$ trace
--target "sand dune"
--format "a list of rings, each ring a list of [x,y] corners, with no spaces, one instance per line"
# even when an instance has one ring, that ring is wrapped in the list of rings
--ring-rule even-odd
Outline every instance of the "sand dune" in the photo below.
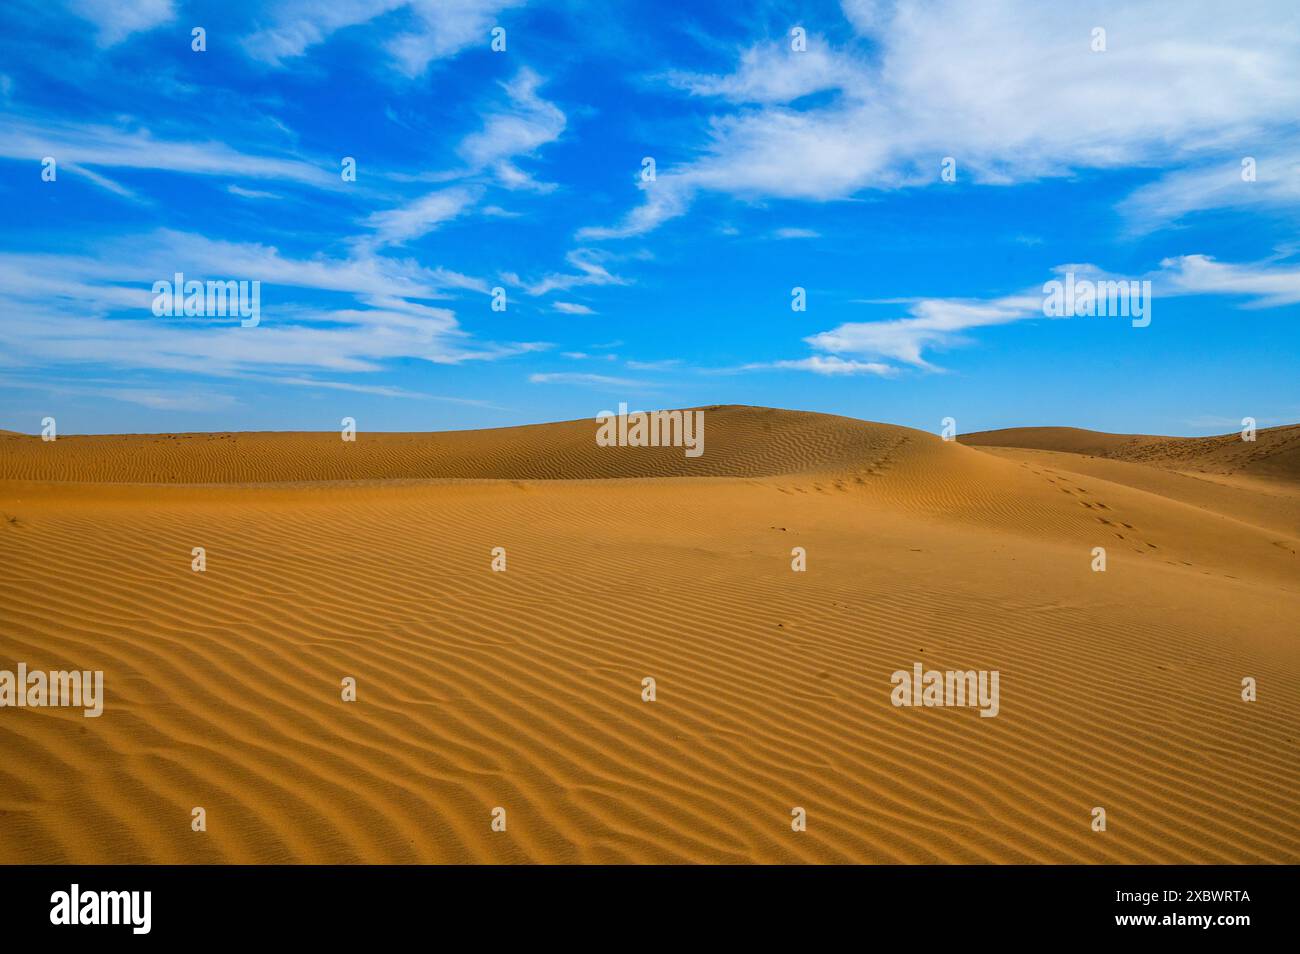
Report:
[[[730,406],[704,409],[708,423],[705,454],[691,459],[678,447],[598,447],[593,439],[595,425],[592,420],[488,430],[435,433],[358,433],[354,442],[344,442],[338,433],[275,432],[64,437],[49,443],[34,437],[0,435],[0,479],[133,483],[242,483],[451,478],[541,480],[700,476],[755,477],[847,467],[882,453],[917,432],[887,425],[856,426],[862,423],[829,415],[798,415],[771,409]]]
[[[1255,458],[1209,442],[1199,457],[1178,451],[1092,450],[966,446],[906,428],[764,408],[706,408],[706,454],[690,460],[678,449],[596,448],[593,421],[449,434],[258,434],[35,438],[0,436],[0,667],[104,669],[108,701],[99,720],[61,709],[0,709],[0,862],[1300,862],[1300,583],[1293,431],[1261,431]],[[1002,711],[894,708],[889,674],[920,661],[928,668],[998,669]],[[1240,700],[1242,677],[1258,679],[1259,702]],[[190,831],[191,807],[207,808],[208,831]],[[358,701],[340,700],[342,677],[357,678]],[[791,572],[794,546],[807,548],[808,572]],[[1106,807],[1108,831],[1091,831],[1092,807]],[[1107,572],[1090,570],[1094,546],[1107,547]],[[507,549],[508,571],[492,572],[492,547]],[[807,809],[807,832],[790,830],[793,807]],[[206,548],[207,572],[190,570],[194,546]],[[507,809],[507,831],[490,830],[494,807]],[[657,680],[657,701],[641,701],[643,677]]]
[[[1244,441],[1239,432],[1204,438],[1187,438],[1114,434],[1064,427],[1024,427],[971,433],[958,438],[962,443],[972,446],[996,446],[1065,452],[1145,464],[1204,474],[1236,475],[1300,480],[1300,424],[1257,430],[1255,441]]]

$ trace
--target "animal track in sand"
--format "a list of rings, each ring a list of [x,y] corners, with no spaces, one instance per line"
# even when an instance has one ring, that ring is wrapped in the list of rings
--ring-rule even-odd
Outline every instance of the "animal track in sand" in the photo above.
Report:
[[[1157,545],[1137,535],[1141,532],[1133,525],[1122,520],[1114,521],[1098,515],[1098,522],[1110,528],[1116,538],[1128,544],[1136,553],[1143,554],[1159,549]],[[1113,507],[1095,498],[1084,488],[1077,485],[1064,486],[1065,478],[1053,471],[1048,470],[1047,473],[1037,472],[1064,493],[1075,498],[1085,509],[1106,511],[1114,515]],[[1116,525],[1130,531],[1134,531],[1134,535],[1126,535],[1118,530]]]

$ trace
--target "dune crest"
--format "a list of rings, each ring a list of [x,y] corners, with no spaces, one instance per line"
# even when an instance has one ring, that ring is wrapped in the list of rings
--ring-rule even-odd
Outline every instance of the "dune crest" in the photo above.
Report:
[[[675,447],[599,447],[595,441],[598,425],[594,419],[486,430],[418,433],[357,432],[355,442],[343,441],[339,432],[259,432],[162,435],[67,436],[46,444],[36,437],[0,437],[0,479],[128,483],[266,483],[344,480],[443,479],[568,480],[693,476],[756,477],[848,467],[896,444],[903,437],[935,441],[939,438],[910,429],[834,416],[741,406],[703,408],[708,452],[694,460]]]

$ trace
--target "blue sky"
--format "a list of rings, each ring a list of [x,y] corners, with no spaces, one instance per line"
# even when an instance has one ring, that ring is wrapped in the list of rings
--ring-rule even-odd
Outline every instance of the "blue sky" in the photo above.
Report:
[[[1041,4],[1032,0],[711,4],[497,0],[189,2],[185,0],[17,0],[0,12],[0,427],[34,433],[53,415],[61,433],[333,429],[348,415],[364,430],[442,430],[589,417],[622,401],[641,408],[743,403],[823,411],[935,430],[951,415],[961,430],[1054,423],[1125,432],[1208,434],[1300,420],[1300,234],[1300,8],[1290,1]],[[1152,282],[1151,326],[1116,317],[1044,318],[1041,286],[1066,271]],[[153,316],[151,285],[179,271],[193,279],[261,281],[261,321]],[[793,287],[807,289],[807,311],[791,311]],[[342,157],[356,158],[356,182],[342,181]],[[505,289],[506,311],[491,310],[492,288]],[[493,28],[505,28],[505,52],[491,50]],[[192,50],[192,28],[205,29],[206,51]],[[956,181],[941,178],[944,157],[955,159]],[[55,158],[55,181],[42,180],[43,158]],[[655,158],[655,181],[643,181],[643,158]]]

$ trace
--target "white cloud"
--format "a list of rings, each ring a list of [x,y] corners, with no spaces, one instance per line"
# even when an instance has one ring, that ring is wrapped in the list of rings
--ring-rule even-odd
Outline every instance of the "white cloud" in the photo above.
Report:
[[[135,32],[147,31],[172,20],[176,16],[172,0],[82,0],[72,0],[69,7],[75,14],[94,23],[97,28],[97,43],[104,48],[117,44]]]
[[[568,302],[556,302],[553,306],[554,310],[567,314],[578,315],[592,315],[597,313],[589,307],[581,304]]]
[[[773,233],[774,237],[781,239],[805,239],[820,238],[820,233],[811,229],[794,227],[777,228]]]
[[[400,21],[408,29],[393,35],[384,43],[395,70],[410,78],[420,76],[432,61],[450,57],[474,43],[488,44],[496,16],[505,9],[521,5],[522,0],[309,0],[280,0],[272,3],[262,19],[263,26],[244,40],[244,48],[253,58],[278,66],[305,53],[309,48],[323,42],[339,30],[366,23],[396,11],[405,12]]]
[[[800,370],[828,376],[867,374],[882,376],[889,376],[899,372],[896,367],[881,362],[863,362],[855,360],[847,360],[834,356],[823,356],[819,355],[797,360],[784,360],[767,363],[757,363],[744,366],[741,370],[765,370],[769,369]]]
[[[63,167],[64,171],[70,171],[85,178],[101,188],[127,199],[138,199],[136,193],[117,182],[109,178],[75,163],[64,162]]]
[[[232,396],[215,392],[194,392],[188,389],[180,392],[148,388],[112,388],[99,391],[99,395],[157,410],[182,411],[210,411],[229,407],[238,403]]]
[[[532,155],[542,146],[558,139],[566,127],[567,117],[557,106],[537,95],[537,89],[544,81],[532,70],[524,67],[509,83],[503,84],[508,100],[508,107],[485,114],[482,130],[465,137],[457,151],[470,165],[473,170],[493,169],[501,185],[511,189],[528,189],[538,191],[550,191],[555,187],[551,184],[538,182],[512,162],[515,157]]]
[[[320,370],[336,372],[375,372],[389,359],[416,358],[440,364],[496,359],[543,349],[545,344],[476,342],[460,327],[452,310],[413,300],[446,297],[449,290],[484,285],[478,280],[409,262],[367,255],[340,258],[293,259],[265,245],[218,242],[186,233],[161,231],[144,236],[118,238],[95,255],[0,253],[0,350],[12,365],[106,364],[113,367],[181,371],[214,376],[237,376],[255,371]],[[188,278],[262,281],[261,322],[256,328],[241,328],[236,320],[197,318],[157,318],[151,311],[153,281],[170,278],[178,270]],[[294,289],[342,294],[352,300],[340,306],[324,306],[295,297]]]
[[[859,33],[866,34],[873,33],[888,23],[894,12],[895,0],[841,0],[841,6],[846,18],[850,21]]]
[[[277,199],[282,198],[278,194],[266,191],[246,189],[237,185],[232,184],[227,186],[227,191],[231,194],[244,198],[253,199]]]
[[[936,370],[922,355],[927,348],[951,346],[960,342],[959,333],[970,328],[996,325],[1043,316],[1043,295],[1025,294],[990,300],[923,299],[909,305],[910,317],[884,321],[847,323],[804,339],[816,350],[834,353],[885,358],[922,368]]]
[[[682,363],[682,359],[668,359],[653,361],[641,361],[628,359],[626,362],[626,367],[631,370],[671,370],[679,367]]]
[[[1295,142],[1294,117],[1300,113],[1300,39],[1289,0],[1250,0],[1230,10],[1208,0],[1144,0],[1123,4],[1047,4],[1032,0],[936,0],[927,4],[848,3],[845,11],[873,43],[863,53],[826,52],[826,62],[853,61],[802,85],[784,78],[797,57],[822,56],[813,37],[807,54],[780,44],[742,52],[736,72],[695,86],[730,98],[734,106],[714,116],[698,158],[659,171],[658,182],[641,184],[642,201],[619,224],[583,229],[584,238],[601,239],[640,235],[683,213],[699,192],[712,191],[747,199],[780,198],[820,201],[844,199],[866,190],[885,190],[937,183],[943,156],[956,158],[959,180],[998,185],[1072,174],[1080,170],[1141,166],[1177,168],[1213,155],[1248,155],[1283,138]],[[784,98],[819,85],[833,84],[840,94],[803,111],[781,103]],[[1108,51],[1092,53],[1090,31],[1095,22],[1107,25]],[[763,60],[774,77],[769,89],[759,67]]]
[[[364,223],[375,231],[373,242],[379,246],[401,244],[429,233],[443,224],[460,216],[478,200],[482,190],[474,187],[453,187],[428,194],[404,206],[371,214]]]
[[[200,411],[224,410],[240,403],[236,398],[224,392],[204,389],[199,391],[189,385],[182,390],[121,386],[116,384],[106,385],[100,381],[80,379],[70,382],[65,379],[43,375],[38,380],[26,380],[20,376],[0,376],[0,386],[10,388],[38,390],[43,392],[121,401],[157,410]]]
[[[583,248],[577,248],[566,254],[566,261],[578,270],[576,274],[551,273],[534,283],[526,283],[515,273],[504,273],[503,278],[509,283],[523,288],[528,295],[536,297],[557,290],[568,290],[575,287],[586,286],[626,285],[627,281],[611,273],[599,260],[607,256],[598,250]]]
[[[931,371],[939,370],[924,355],[929,349],[954,347],[967,342],[963,333],[974,329],[1044,318],[1042,286],[1016,294],[990,299],[922,299],[906,302],[908,317],[870,322],[850,322],[803,339],[816,351],[859,358],[885,359]],[[1245,297],[1244,307],[1273,307],[1300,303],[1300,265],[1282,265],[1274,261],[1241,264],[1223,263],[1204,255],[1196,254],[1164,259],[1157,270],[1129,279],[1150,281],[1153,296],[1223,295]],[[1067,272],[1091,281],[1125,279],[1086,264],[1068,264],[1052,270],[1058,279]]]
[[[1244,209],[1277,208],[1292,209],[1300,207],[1300,147],[1285,153],[1270,151],[1249,158],[1254,159],[1255,181],[1243,180],[1242,157],[1235,156],[1207,165],[1170,172],[1154,182],[1138,189],[1123,201],[1120,209],[1138,231],[1147,231],[1177,221],[1194,212],[1212,209]]]
[[[549,383],[578,384],[632,388],[645,387],[644,383],[631,379],[596,374],[573,372],[560,372],[558,373],[536,373],[529,376],[529,382],[542,384]]]
[[[1273,307],[1300,303],[1300,265],[1280,266],[1272,263],[1236,264],[1218,262],[1206,255],[1187,255],[1163,260],[1161,264],[1163,271],[1158,281],[1160,290],[1168,294],[1216,294],[1250,297],[1245,307]]]
[[[563,112],[536,94],[542,80],[532,71],[524,67],[510,82],[502,84],[507,96],[507,105],[486,114],[481,131],[468,135],[459,145],[458,152],[468,163],[468,168],[440,172],[418,178],[447,182],[472,176],[490,169],[498,184],[512,190],[524,189],[541,192],[552,191],[553,185],[539,182],[515,164],[516,157],[533,154],[541,146],[558,138],[567,123]],[[404,205],[371,214],[364,224],[375,230],[375,235],[358,240],[358,247],[378,247],[403,243],[424,235],[463,214],[478,203],[485,190],[481,184],[453,186],[429,193]],[[492,205],[484,213],[502,216],[511,214]]]
[[[643,191],[642,204],[633,209],[618,226],[590,226],[579,229],[576,236],[581,240],[597,240],[635,236],[651,231],[666,221],[684,214],[690,205],[694,190],[689,178],[682,175],[667,176],[661,175],[653,182],[638,182],[638,187]]]
[[[31,160],[47,156],[55,158],[60,169],[69,169],[90,175],[84,167],[99,167],[159,170],[190,174],[284,180],[326,189],[340,188],[339,174],[300,160],[247,154],[218,142],[191,142],[155,139],[145,130],[127,132],[103,126],[43,121],[38,125],[23,119],[8,117],[0,129],[0,158]]]
[[[866,70],[851,58],[829,48],[822,37],[810,36],[806,52],[792,52],[788,40],[755,45],[741,52],[735,72],[722,76],[672,71],[663,76],[669,84],[696,95],[720,97],[739,103],[788,103],[808,95],[826,90],[856,88],[870,81]]]
[[[258,279],[265,283],[354,294],[395,307],[407,298],[435,299],[448,297],[449,289],[487,292],[487,282],[448,270],[421,266],[413,261],[358,253],[344,259],[321,256],[294,258],[284,256],[275,247],[254,243],[237,243],[210,239],[197,234],[160,230],[150,235],[121,241],[120,255],[101,258],[59,257],[42,266],[40,256],[27,257],[42,278],[52,271],[80,270],[102,281],[125,281],[148,277],[150,281],[180,268],[212,275]]]
[[[333,390],[387,397],[428,400],[480,407],[499,408],[494,404],[482,400],[422,393],[385,385],[369,385],[346,382],[324,380],[308,376],[285,377],[281,376],[261,377],[257,380],[266,380],[275,383],[314,389]]]

